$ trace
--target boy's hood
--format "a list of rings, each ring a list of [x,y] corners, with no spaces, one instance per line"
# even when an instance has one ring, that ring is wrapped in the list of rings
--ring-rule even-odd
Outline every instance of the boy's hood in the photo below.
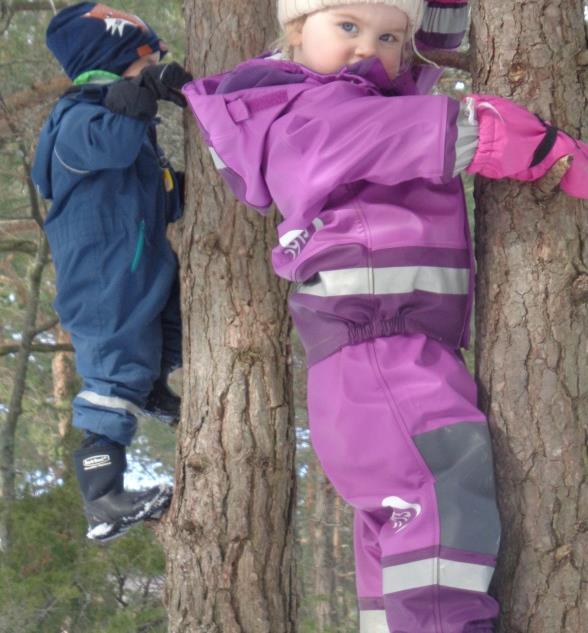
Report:
[[[40,194],[47,199],[52,199],[53,195],[51,183],[51,167],[53,154],[57,137],[59,133],[62,121],[69,111],[80,101],[94,101],[99,104],[102,100],[105,87],[88,84],[79,88],[73,88],[64,95],[57,103],[45,123],[40,134],[35,153],[35,157],[32,169],[32,179]]]

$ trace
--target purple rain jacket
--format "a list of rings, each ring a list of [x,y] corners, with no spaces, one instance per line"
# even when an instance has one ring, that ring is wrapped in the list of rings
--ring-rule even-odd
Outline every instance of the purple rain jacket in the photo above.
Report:
[[[410,72],[391,83],[378,59],[373,58],[332,75],[320,75],[294,62],[267,57],[247,61],[229,72],[189,82],[183,89],[218,168],[237,198],[264,214],[274,201],[284,219],[279,226],[279,243],[272,251],[275,273],[298,284],[289,299],[290,311],[312,365],[344,346],[381,336],[422,333],[456,348],[467,345],[474,279],[472,250],[461,179],[454,177],[459,103],[449,97],[418,95],[432,85],[426,68],[415,82]]]

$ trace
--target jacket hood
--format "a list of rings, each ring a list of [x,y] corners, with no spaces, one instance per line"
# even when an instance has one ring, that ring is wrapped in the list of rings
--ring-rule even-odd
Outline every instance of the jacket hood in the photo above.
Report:
[[[319,74],[300,64],[282,59],[279,53],[255,58],[239,65],[231,71],[193,81],[184,86],[183,91],[199,125],[217,168],[237,198],[262,213],[268,209],[273,201],[264,176],[267,149],[266,144],[267,136],[274,123],[300,99],[302,94],[318,88],[328,96],[333,90],[373,96],[414,95],[428,91],[440,74],[436,69],[417,67],[412,68],[393,81],[390,80],[380,60],[374,57],[349,67],[344,67],[334,74]]]
[[[307,82],[318,84],[326,84],[334,81],[345,80],[355,83],[372,85],[374,92],[388,96],[425,94],[429,92],[441,74],[438,69],[420,65],[413,65],[393,80],[389,78],[380,60],[376,56],[349,66],[345,66],[336,73],[328,74],[317,73],[302,65],[292,61],[282,59],[279,53],[263,55],[238,65],[231,71],[197,81],[203,94],[225,94],[247,89]]]
[[[46,121],[40,133],[35,152],[35,156],[32,171],[32,179],[40,194],[46,199],[53,199],[51,171],[52,159],[56,141],[63,118],[74,105],[81,99],[98,103],[102,102],[105,87],[89,84],[78,88],[73,88],[60,99]]]

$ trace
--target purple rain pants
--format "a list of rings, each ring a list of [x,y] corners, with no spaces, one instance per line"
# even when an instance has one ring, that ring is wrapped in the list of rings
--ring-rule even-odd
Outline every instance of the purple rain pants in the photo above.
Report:
[[[485,417],[476,407],[476,385],[458,354],[445,345],[421,335],[385,337],[346,347],[309,368],[308,380],[308,404],[312,444],[329,479],[342,497],[355,508],[354,535],[357,585],[360,613],[360,633],[491,633],[499,604],[486,593],[495,567],[501,529],[496,505],[491,445]]]

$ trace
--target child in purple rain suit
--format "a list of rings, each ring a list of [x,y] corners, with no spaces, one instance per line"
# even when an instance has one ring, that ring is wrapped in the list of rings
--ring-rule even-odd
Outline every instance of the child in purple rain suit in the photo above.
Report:
[[[278,0],[278,18],[285,29],[283,50],[245,62],[229,72],[192,82],[183,88],[216,165],[239,199],[263,213],[274,201],[283,217],[272,261],[277,274],[298,284],[290,298],[290,310],[308,355],[308,403],[312,443],[332,484],[355,509],[354,539],[361,633],[491,633],[499,607],[487,593],[499,548],[500,524],[495,499],[491,444],[485,416],[476,406],[476,389],[458,350],[467,344],[474,283],[474,265],[460,174],[463,170],[493,178],[539,179],[562,157],[574,158],[560,185],[569,195],[588,198],[586,147],[506,99],[473,95],[461,104],[446,96],[425,96],[439,73],[431,68],[410,68],[405,53],[413,41],[450,48],[458,45],[467,24],[467,1],[425,3],[420,0]]]

